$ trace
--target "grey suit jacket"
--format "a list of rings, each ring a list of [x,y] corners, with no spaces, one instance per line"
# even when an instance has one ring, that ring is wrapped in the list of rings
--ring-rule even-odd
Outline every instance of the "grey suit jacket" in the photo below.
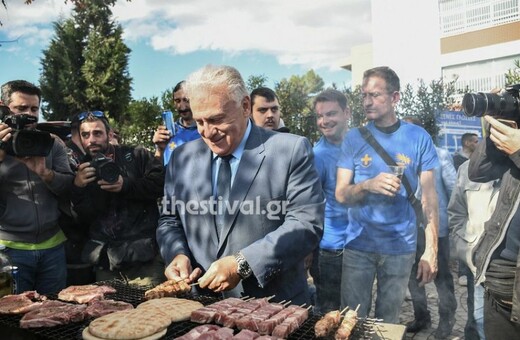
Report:
[[[296,135],[272,132],[253,125],[231,189],[230,204],[238,202],[243,205],[228,217],[219,239],[217,235],[213,214],[209,212],[212,200],[212,153],[202,139],[187,143],[175,149],[167,169],[165,185],[165,197],[169,202],[163,209],[157,232],[157,238],[162,256],[168,265],[176,255],[184,254],[190,257],[194,268],[199,265],[205,272],[216,259],[241,251],[250,265],[254,274],[225,295],[230,296],[248,295],[258,297],[275,295],[274,301],[290,300],[294,303],[308,303],[307,283],[303,260],[319,244],[323,231],[324,199],[319,179],[314,167],[312,148],[307,139]]]

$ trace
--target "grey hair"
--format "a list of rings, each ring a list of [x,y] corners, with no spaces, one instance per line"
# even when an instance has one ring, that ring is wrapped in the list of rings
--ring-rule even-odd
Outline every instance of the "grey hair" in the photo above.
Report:
[[[230,66],[221,66],[207,65],[202,68],[189,75],[186,81],[184,88],[188,98],[195,97],[197,93],[212,93],[214,89],[225,85],[230,99],[234,101],[239,105],[245,97],[249,96],[245,83],[238,70]]]

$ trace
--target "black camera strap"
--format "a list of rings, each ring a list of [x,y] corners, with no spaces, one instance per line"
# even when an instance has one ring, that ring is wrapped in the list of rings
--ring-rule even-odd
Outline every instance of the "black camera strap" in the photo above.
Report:
[[[373,148],[384,161],[388,165],[398,165],[395,161],[386,151],[374,137],[368,129],[364,125],[358,128],[362,136]],[[407,197],[415,212],[416,213],[417,223],[418,226],[425,221],[424,219],[421,201],[417,199],[405,174],[403,174],[401,181],[404,186],[407,193]]]

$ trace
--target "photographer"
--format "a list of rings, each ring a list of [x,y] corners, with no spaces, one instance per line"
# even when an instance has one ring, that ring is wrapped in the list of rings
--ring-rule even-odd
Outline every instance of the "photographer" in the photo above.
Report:
[[[141,147],[133,147],[121,145],[113,145],[109,143],[112,133],[107,119],[101,111],[92,111],[78,114],[80,138],[88,160],[79,165],[74,182],[72,197],[72,202],[78,217],[89,224],[89,238],[82,252],[83,260],[94,265],[97,281],[125,277],[137,283],[150,284],[157,284],[164,281],[164,265],[158,255],[155,233],[159,214],[157,200],[162,194],[164,179],[164,171],[160,160],[154,157],[152,153]],[[136,281],[139,277],[144,281]]]
[[[519,255],[520,233],[520,210],[518,209],[520,201],[520,130],[512,128],[490,116],[484,116],[485,120],[490,124],[489,136],[478,144],[477,148],[471,156],[469,166],[469,179],[476,182],[486,182],[502,178],[501,187],[496,207],[491,217],[485,224],[485,231],[478,243],[473,254],[473,258],[477,269],[475,280],[475,284],[483,283],[487,293],[485,301],[484,314],[484,327],[486,338],[491,339],[511,339],[518,338],[520,334],[520,266]]]
[[[55,293],[66,286],[66,270],[64,246],[65,236],[58,225],[59,211],[58,207],[60,198],[67,199],[72,185],[73,175],[70,169],[66,152],[62,144],[45,133],[34,130],[39,113],[41,98],[41,90],[27,81],[17,80],[5,83],[1,88],[1,104],[9,108],[2,107],[3,121],[0,126],[0,243],[5,245],[13,265],[18,266],[17,292],[36,290],[42,294]],[[24,138],[31,137],[43,140],[50,140],[49,148],[43,147],[38,143],[25,145],[16,145],[15,136]],[[15,125],[25,125],[19,129],[5,122],[19,122]],[[27,154],[39,154],[39,156],[27,156]]]

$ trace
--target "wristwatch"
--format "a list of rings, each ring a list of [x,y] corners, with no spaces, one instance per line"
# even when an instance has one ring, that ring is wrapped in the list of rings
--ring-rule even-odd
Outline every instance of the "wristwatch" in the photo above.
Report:
[[[253,274],[252,270],[247,261],[240,251],[233,255],[238,265],[237,272],[241,279],[245,279],[249,277]]]

